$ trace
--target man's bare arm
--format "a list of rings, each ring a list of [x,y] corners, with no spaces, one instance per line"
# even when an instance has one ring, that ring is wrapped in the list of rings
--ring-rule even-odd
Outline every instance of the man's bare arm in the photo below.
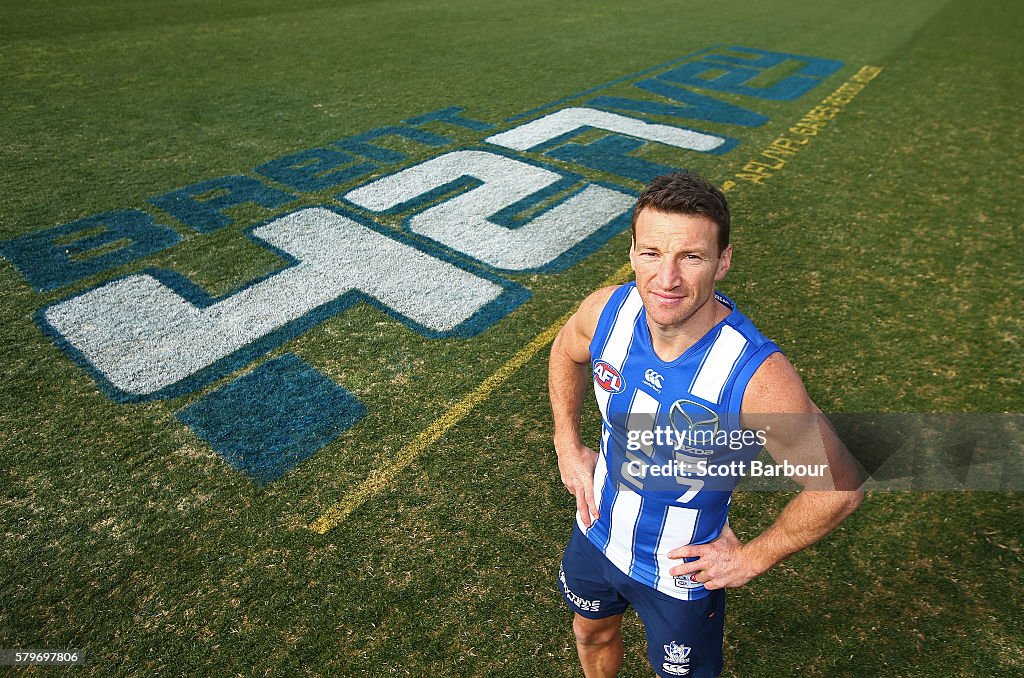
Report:
[[[698,557],[698,560],[676,566],[670,571],[674,576],[696,573],[696,579],[710,589],[741,586],[796,552],[813,544],[829,533],[857,508],[863,497],[855,464],[820,410],[811,402],[795,369],[780,352],[769,357],[752,378],[743,401],[742,409],[745,426],[765,432],[765,447],[778,463],[788,462],[793,466],[826,466],[826,473],[820,476],[793,477],[803,488],[783,509],[773,524],[760,535],[743,545],[727,524],[718,539],[705,545],[690,545],[673,550],[668,556],[672,558]]]
[[[576,498],[577,508],[585,525],[589,526],[598,516],[598,508],[594,497],[593,478],[598,455],[595,451],[583,445],[580,434],[580,420],[584,395],[591,383],[590,356],[589,346],[594,334],[601,311],[616,287],[607,287],[593,293],[581,304],[580,308],[567,322],[553,342],[549,364],[549,394],[554,422],[554,443],[561,479],[566,488]]]

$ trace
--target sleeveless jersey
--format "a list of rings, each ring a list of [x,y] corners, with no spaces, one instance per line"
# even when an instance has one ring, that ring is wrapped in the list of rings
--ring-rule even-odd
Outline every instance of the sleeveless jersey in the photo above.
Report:
[[[600,455],[595,471],[594,488],[600,517],[588,530],[577,512],[577,524],[590,540],[623,574],[676,598],[690,600],[711,594],[689,576],[673,578],[668,570],[684,561],[669,559],[666,553],[682,545],[706,543],[718,537],[726,521],[733,488],[740,478],[735,474],[708,474],[707,468],[738,468],[734,462],[748,463],[761,451],[761,444],[740,427],[739,416],[744,391],[755,370],[779,347],[762,335],[728,298],[716,291],[716,298],[731,310],[728,316],[672,362],[661,361],[654,350],[641,297],[633,282],[616,289],[603,309],[590,347],[595,392],[602,419]]]

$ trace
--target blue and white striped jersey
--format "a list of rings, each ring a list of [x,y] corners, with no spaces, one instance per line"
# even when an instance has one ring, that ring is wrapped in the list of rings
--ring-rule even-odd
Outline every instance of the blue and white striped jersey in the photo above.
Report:
[[[734,462],[748,462],[758,454],[762,446],[750,437],[742,437],[739,416],[744,391],[755,370],[779,347],[764,337],[727,297],[716,292],[717,299],[731,309],[730,314],[673,362],[663,362],[654,351],[643,305],[634,282],[616,289],[604,308],[590,346],[595,392],[603,420],[599,462],[595,470],[594,488],[600,516],[588,530],[577,512],[577,523],[588,539],[628,576],[679,599],[697,599],[710,593],[688,577],[673,578],[667,571],[681,561],[667,559],[668,552],[682,545],[714,541],[726,522],[732,490],[739,477],[696,473],[698,462],[721,469]],[[677,472],[666,475],[657,470],[670,468]]]

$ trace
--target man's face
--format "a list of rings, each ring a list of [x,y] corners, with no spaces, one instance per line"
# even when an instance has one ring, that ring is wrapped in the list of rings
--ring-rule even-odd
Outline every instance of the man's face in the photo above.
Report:
[[[713,300],[715,282],[723,278],[731,265],[731,244],[721,254],[718,250],[717,225],[711,219],[698,215],[670,214],[645,207],[636,220],[636,236],[631,248],[630,257],[637,284],[649,321],[666,329],[680,328],[694,315]]]

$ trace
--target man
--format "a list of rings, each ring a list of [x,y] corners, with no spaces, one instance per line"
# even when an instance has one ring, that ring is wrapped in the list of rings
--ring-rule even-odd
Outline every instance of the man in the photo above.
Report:
[[[623,661],[622,615],[632,605],[646,628],[649,662],[659,676],[717,676],[721,670],[725,588],[740,587],[790,555],[822,538],[858,507],[863,495],[847,453],[807,394],[794,367],[715,286],[731,268],[730,213],[723,193],[692,172],[657,177],[642,193],[633,212],[630,258],[636,283],[600,289],[589,296],[561,330],[551,349],[549,384],[554,420],[554,440],[562,482],[577,500],[576,524],[560,568],[559,586],[575,616],[573,626],[579,658],[586,677],[615,676]],[[782,468],[801,469],[793,478],[803,487],[764,533],[743,544],[726,521],[732,488],[763,446]],[[601,454],[581,444],[580,421],[583,396],[592,382],[602,417]]]

